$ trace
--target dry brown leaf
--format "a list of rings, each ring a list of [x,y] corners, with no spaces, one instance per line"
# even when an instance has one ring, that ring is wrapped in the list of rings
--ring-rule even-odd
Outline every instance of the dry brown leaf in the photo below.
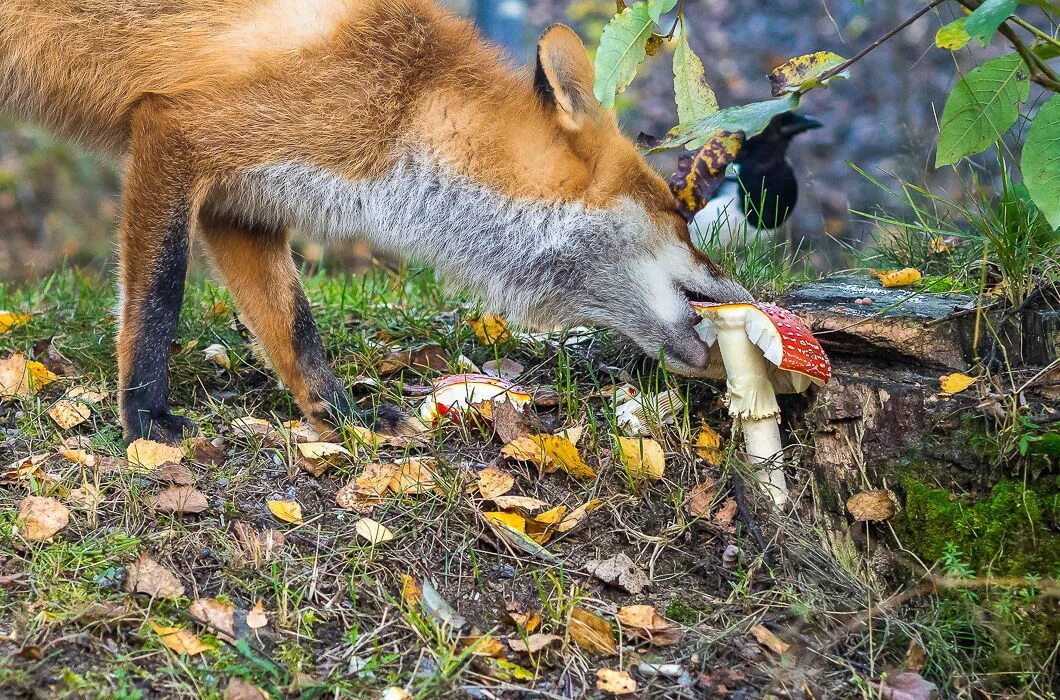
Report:
[[[525,639],[508,639],[508,645],[513,651],[531,654],[537,654],[554,645],[561,644],[564,638],[551,634],[537,633],[529,636]]]
[[[709,464],[715,466],[720,466],[722,462],[723,456],[720,449],[721,443],[721,435],[704,421],[700,421],[700,431],[695,446],[695,452]]]
[[[185,466],[180,464],[175,464],[170,462],[162,465],[145,476],[156,481],[173,483],[179,486],[192,486],[197,480],[197,476],[192,470]]]
[[[241,679],[232,677],[225,691],[224,700],[269,700],[269,695],[259,688]]]
[[[418,579],[410,574],[401,574],[402,586],[401,597],[409,606],[417,606],[421,602],[423,595],[422,585]]]
[[[303,522],[303,517],[301,507],[297,501],[285,499],[286,500],[270,500],[267,504],[270,511],[275,517],[282,521],[300,526]]]
[[[621,608],[615,617],[622,626],[628,628],[633,635],[647,640],[657,646],[665,646],[675,644],[680,641],[681,636],[679,626],[663,617],[651,605],[635,605]]]
[[[300,455],[299,466],[315,477],[319,477],[331,467],[336,466],[351,459],[352,455],[343,445],[325,442],[312,442],[310,443],[300,443],[296,445],[298,451]]]
[[[339,507],[361,513],[366,513],[382,502],[382,497],[389,491],[391,484],[399,474],[399,465],[393,464],[369,463],[355,480],[341,489],[335,497]]]
[[[91,408],[86,404],[65,398],[59,400],[48,410],[48,414],[57,425],[63,430],[67,430],[77,426],[85,422],[91,416]]]
[[[482,365],[482,369],[485,374],[501,378],[509,381],[513,380],[523,373],[525,368],[521,363],[507,358],[502,358],[499,362],[495,360],[491,360],[486,362]]]
[[[945,395],[954,395],[964,391],[979,381],[975,378],[961,373],[955,373],[940,377],[940,384],[941,392]]]
[[[173,486],[165,489],[154,497],[154,507],[156,512],[178,514],[196,514],[205,511],[209,506],[206,496],[198,490],[190,486]]]
[[[384,358],[378,367],[379,374],[384,375],[396,373],[406,368],[411,368],[420,372],[435,371],[444,371],[448,369],[449,363],[449,358],[444,348],[438,345],[428,345],[416,349],[391,352]]]
[[[483,345],[490,346],[510,340],[512,337],[511,333],[505,320],[499,316],[487,314],[475,319],[468,319],[467,323],[474,331],[478,339]]]
[[[734,498],[728,498],[720,509],[714,515],[713,520],[715,524],[724,528],[730,527],[738,511],[738,505]]]
[[[152,628],[159,636],[163,644],[177,654],[192,656],[214,649],[214,647],[202,641],[199,637],[189,630],[181,628],[159,626],[152,623]]]
[[[253,608],[246,614],[246,623],[249,628],[254,630],[264,628],[268,623],[268,616],[263,605],[263,601],[259,599]]]
[[[237,433],[241,433],[245,436],[261,436],[266,444],[283,444],[283,439],[279,432],[272,424],[265,420],[249,416],[233,420],[230,425]]]
[[[570,531],[579,525],[585,518],[588,514],[600,506],[604,502],[600,499],[592,499],[572,511],[559,522],[556,528],[557,532],[562,534]]]
[[[129,565],[126,580],[126,591],[133,593],[142,593],[152,597],[172,600],[181,597],[185,591],[184,587],[171,571],[154,561],[145,551],[138,560]]]
[[[896,509],[897,496],[887,489],[879,489],[860,492],[850,497],[846,503],[846,508],[855,520],[861,522],[877,522],[887,520],[894,516]]]
[[[494,403],[492,409],[492,420],[497,437],[503,442],[507,443],[530,434],[530,430],[521,410],[509,401]]]
[[[486,500],[492,500],[497,497],[507,494],[515,485],[515,480],[514,476],[502,470],[492,463],[478,473],[476,481],[480,496]]]
[[[97,511],[102,500],[102,494],[100,490],[96,485],[90,483],[86,483],[82,486],[69,492],[69,500],[79,509],[93,513]]]
[[[506,615],[515,626],[519,630],[520,634],[527,635],[532,634],[538,628],[542,621],[542,618],[539,612],[528,612],[524,610],[520,604],[516,602],[511,602],[506,607]]]
[[[886,678],[876,686],[879,692],[880,700],[930,700],[936,696],[937,686],[926,680],[918,672],[904,672]]]
[[[192,440],[186,453],[187,458],[194,464],[205,466],[222,466],[225,462],[225,443],[222,437],[211,440],[204,437],[200,437]]]
[[[636,693],[637,689],[637,684],[627,671],[616,670],[601,668],[596,671],[597,680],[596,685],[597,689],[616,696]]]
[[[16,484],[33,479],[38,480],[49,480],[39,465],[48,460],[49,454],[35,454],[15,461],[5,466],[0,472],[0,483],[9,484]]]
[[[630,478],[641,481],[646,480],[657,480],[663,477],[665,470],[666,457],[662,447],[656,440],[644,438],[627,438],[615,435],[619,446],[620,458]]]
[[[58,448],[58,452],[61,456],[70,461],[90,468],[95,466],[97,461],[96,456],[92,454],[83,448],[63,445]]]
[[[225,601],[210,599],[197,599],[193,601],[189,609],[190,614],[199,622],[206,626],[209,631],[216,634],[221,640],[231,643],[235,642],[235,606]]]
[[[696,486],[688,493],[684,502],[684,508],[688,515],[694,518],[707,517],[710,513],[718,491],[715,481],[709,478],[707,480]]]
[[[437,488],[436,478],[431,468],[434,464],[424,460],[410,458],[399,464],[397,473],[388,487],[397,495],[421,495],[429,492]]]
[[[607,584],[618,588],[634,595],[638,594],[651,583],[646,574],[624,553],[620,553],[606,560],[591,560],[586,563],[585,568],[589,573]]]
[[[31,395],[60,378],[39,362],[28,360],[23,353],[15,353],[5,359],[0,360],[0,400],[18,397],[27,397]]]
[[[324,442],[319,434],[311,424],[298,420],[282,422],[281,426],[288,436],[293,444],[300,444]]]
[[[30,496],[20,501],[15,530],[25,541],[42,541],[47,540],[66,527],[69,522],[69,510],[56,499],[43,497]]]
[[[571,615],[568,628],[571,638],[581,647],[588,652],[596,654],[615,655],[618,651],[613,632],[612,626],[606,620],[583,608],[576,607],[571,610]]]
[[[203,350],[204,359],[223,369],[231,369],[231,361],[228,352],[228,348],[222,344],[211,344]]]
[[[758,642],[762,646],[779,655],[783,655],[791,646],[784,642],[771,631],[760,623],[750,628],[750,633]]]
[[[130,444],[127,449],[127,459],[131,465],[149,472],[166,463],[178,464],[184,460],[184,451],[179,446],[171,446],[141,438]]]
[[[547,507],[547,503],[536,498],[513,495],[506,495],[504,496],[496,496],[492,501],[500,508],[506,510],[519,508],[532,512]]]
[[[357,534],[369,542],[373,546],[393,540],[395,536],[388,528],[374,520],[367,518],[362,518],[355,523],[354,527]]]
[[[543,473],[550,473],[561,468],[573,477],[579,479],[590,479],[596,477],[596,472],[584,461],[575,445],[567,438],[556,435],[540,435],[536,436],[522,436],[502,447],[502,454],[514,459],[531,463],[539,467]]]

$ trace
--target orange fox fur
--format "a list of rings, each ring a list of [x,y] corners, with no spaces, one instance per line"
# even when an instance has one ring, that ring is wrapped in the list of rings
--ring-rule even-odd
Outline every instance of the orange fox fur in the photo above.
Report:
[[[647,164],[592,95],[593,72],[575,33],[557,25],[543,35],[535,72],[512,71],[470,25],[424,0],[0,0],[0,106],[126,162],[126,180],[120,236],[122,307],[118,345],[120,397],[127,436],[174,440],[192,426],[168,410],[166,356],[182,298],[188,247],[193,236],[205,243],[249,327],[258,336],[302,409],[318,424],[334,425],[356,412],[328,368],[286,241],[293,224],[336,234],[356,225],[374,242],[424,258],[482,293],[488,303],[527,322],[597,322],[627,335],[683,372],[702,370],[706,355],[692,332],[686,295],[720,300],[747,296],[691,245],[666,184]],[[499,267],[488,274],[467,270],[484,259]],[[420,206],[429,218],[429,229],[416,218]]]

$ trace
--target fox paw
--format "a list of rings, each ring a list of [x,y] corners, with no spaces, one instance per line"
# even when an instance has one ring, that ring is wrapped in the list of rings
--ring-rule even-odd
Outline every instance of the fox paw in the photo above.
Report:
[[[140,415],[133,425],[128,426],[125,437],[129,443],[142,438],[166,444],[175,445],[180,443],[187,438],[196,436],[199,432],[197,425],[193,420],[167,412],[151,415]]]

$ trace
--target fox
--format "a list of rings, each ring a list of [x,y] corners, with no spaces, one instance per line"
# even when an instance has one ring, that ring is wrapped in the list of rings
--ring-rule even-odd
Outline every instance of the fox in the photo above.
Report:
[[[672,193],[592,92],[596,74],[578,33],[559,23],[543,31],[533,65],[517,69],[467,21],[428,0],[0,0],[0,110],[33,122],[123,165],[122,205],[117,234],[118,274],[117,397],[125,438],[175,443],[198,432],[196,424],[169,405],[168,353],[181,311],[191,244],[201,245],[230,293],[240,318],[264,348],[276,372],[307,419],[319,430],[331,432],[349,423],[373,424],[382,432],[398,430],[404,414],[391,406],[371,413],[356,406],[328,362],[288,239],[293,228],[324,237],[362,236],[378,249],[431,264],[441,277],[478,294],[485,309],[528,327],[595,325],[624,336],[680,374],[702,375],[710,361],[688,301],[746,301],[751,295],[694,246]]]

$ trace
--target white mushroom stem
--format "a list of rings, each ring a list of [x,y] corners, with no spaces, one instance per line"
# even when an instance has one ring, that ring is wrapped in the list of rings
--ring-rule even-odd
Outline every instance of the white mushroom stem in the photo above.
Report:
[[[717,337],[717,342],[727,374],[727,398],[730,415],[734,418],[744,437],[746,454],[749,461],[757,466],[757,476],[778,507],[788,503],[788,490],[782,467],[783,457],[779,423],[780,410],[769,374],[769,365],[761,351],[747,336],[745,311],[736,308],[712,315],[710,320]]]

